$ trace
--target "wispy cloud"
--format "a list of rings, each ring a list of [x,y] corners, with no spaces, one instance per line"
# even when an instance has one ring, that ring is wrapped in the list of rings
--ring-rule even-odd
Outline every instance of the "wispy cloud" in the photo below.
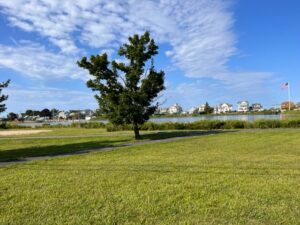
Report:
[[[8,68],[16,71],[22,74],[32,78],[42,79],[43,78],[50,79],[67,77],[76,79],[80,79],[87,80],[87,74],[83,71],[78,68],[76,64],[76,59],[66,55],[54,53],[47,50],[41,45],[29,42],[21,42],[16,46],[12,46],[0,45],[0,67]]]
[[[56,88],[44,86],[42,87],[20,87],[15,85],[8,88],[5,93],[9,95],[9,100],[7,103],[8,111],[22,112],[28,109],[41,109],[41,107],[48,108],[56,108],[61,110],[76,109],[81,109],[85,107],[93,109],[97,109],[97,104],[94,100],[93,94],[88,91],[78,91],[66,89]],[[26,102],[26,104],[23,103]]]
[[[217,94],[221,88],[230,89],[237,93],[248,92],[257,93],[254,87],[258,87],[272,77],[272,73],[257,71],[252,72],[246,71],[240,72],[232,71],[228,66],[228,61],[239,52],[236,48],[237,38],[233,30],[234,18],[231,8],[232,1],[216,0],[138,0],[115,0],[111,1],[101,0],[90,1],[86,0],[9,0],[0,0],[0,12],[5,15],[11,26],[19,28],[27,32],[32,32],[46,39],[54,46],[58,47],[59,52],[53,52],[53,48],[44,47],[40,44],[24,43],[19,46],[12,46],[0,45],[0,65],[34,78],[59,78],[63,77],[82,78],[87,76],[74,63],[84,52],[84,47],[93,48],[99,52],[109,49],[109,51],[115,50],[130,35],[149,30],[159,44],[167,43],[171,47],[165,54],[173,63],[173,68],[179,68],[186,77],[198,79],[209,78],[218,85]],[[195,99],[204,87],[205,83],[197,83],[193,85],[187,84],[179,85],[176,89],[177,93],[186,88],[193,91],[183,93],[186,99]]]
[[[115,48],[130,35],[150,30],[154,37],[161,43],[167,42],[173,47],[167,54],[177,66],[183,70],[187,77],[220,77],[226,70],[226,64],[231,56],[236,53],[235,45],[236,39],[232,31],[233,17],[229,9],[229,5],[226,1],[216,0],[191,0],[187,1],[177,0],[162,0],[158,1],[146,0],[142,1],[136,0],[124,1],[120,0],[110,1],[97,0],[92,2],[84,0],[75,1],[71,0],[64,1],[56,0],[0,0],[1,12],[6,14],[11,25],[29,32],[35,32],[46,38],[54,45],[60,48],[63,54],[75,53],[79,51],[78,43],[97,48]]]

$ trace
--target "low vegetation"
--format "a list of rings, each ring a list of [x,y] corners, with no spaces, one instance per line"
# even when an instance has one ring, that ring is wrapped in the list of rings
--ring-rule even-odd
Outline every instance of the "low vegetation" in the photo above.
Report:
[[[300,128],[300,118],[289,118],[282,120],[270,120],[272,119],[250,121],[232,120],[223,121],[221,120],[204,120],[188,123],[177,123],[171,122],[161,123],[147,122],[140,126],[140,130],[144,131],[161,130],[203,130],[226,129],[256,129],[279,128]],[[132,129],[132,125],[114,125],[109,123],[107,124],[100,122],[89,122],[85,123],[74,123],[70,125],[54,125],[46,124],[39,126],[42,128],[80,128],[93,129],[98,128],[105,129],[110,132],[115,131],[128,131]],[[27,127],[20,126],[18,123],[3,123],[0,127],[0,129],[23,129]],[[27,129],[31,129],[29,126]]]
[[[84,155],[76,155],[44,161],[9,166],[0,168],[0,224],[299,224],[300,216],[299,204],[300,200],[300,133],[294,130],[278,130],[233,131],[219,132],[214,135],[205,135],[172,142],[151,144],[124,148],[117,151],[91,153]],[[27,148],[32,144],[12,141],[6,147],[18,149]],[[51,145],[67,146],[69,143],[59,143],[58,139],[53,139]],[[39,145],[44,146],[43,141],[48,141],[41,139]],[[79,143],[84,141],[72,138]],[[124,138],[119,135],[118,140]]]
[[[286,120],[258,120],[252,121],[230,120],[225,121],[217,120],[205,120],[188,123],[175,123],[171,122],[165,123],[158,123],[148,122],[142,125],[140,129],[145,131],[158,130],[213,130],[218,129],[216,130],[223,129],[256,129],[279,128],[300,128],[300,119],[288,119]],[[106,126],[107,131],[131,130],[130,125],[114,126],[116,125],[108,124]]]

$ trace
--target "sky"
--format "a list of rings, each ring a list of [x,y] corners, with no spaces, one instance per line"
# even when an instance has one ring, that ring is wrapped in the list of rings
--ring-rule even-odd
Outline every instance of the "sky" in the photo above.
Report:
[[[300,1],[294,0],[136,0],[93,0],[0,0],[0,82],[11,78],[11,84],[4,92],[10,96],[7,102],[7,112],[22,112],[29,109],[57,108],[61,110],[76,109],[96,109],[98,106],[93,92],[86,87],[86,82],[89,78],[87,72],[77,66],[76,61],[94,54],[108,53],[110,59],[123,60],[117,54],[118,47],[131,35],[144,33],[147,29],[159,46],[159,53],[154,60],[156,68],[165,71],[166,75],[165,79],[166,89],[157,100],[164,108],[178,102],[185,109],[208,102],[212,105],[227,102],[236,106],[237,101],[247,100],[251,103],[261,102],[266,108],[273,107],[288,99],[287,91],[280,88],[283,83],[289,82],[291,90],[291,99],[296,102],[300,102]]]

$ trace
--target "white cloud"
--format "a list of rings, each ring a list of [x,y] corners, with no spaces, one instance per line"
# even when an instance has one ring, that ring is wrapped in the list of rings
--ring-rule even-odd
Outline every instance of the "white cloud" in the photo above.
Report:
[[[87,74],[76,65],[76,58],[69,57],[65,55],[61,54],[57,54],[47,51],[43,46],[29,42],[21,42],[16,46],[12,46],[0,45],[0,67],[8,68],[30,77],[39,79],[44,78],[50,79],[67,77],[75,79],[80,79],[87,80]]]
[[[40,110],[43,108],[56,108],[61,110],[76,109],[81,109],[86,108],[95,109],[97,108],[97,104],[91,92],[77,91],[65,89],[56,88],[48,87],[20,87],[15,85],[9,87],[5,93],[9,95],[9,99],[7,102],[7,112],[13,111],[16,112],[22,112],[28,109],[36,109]],[[26,102],[26,104],[23,103]]]
[[[73,54],[81,51],[76,42],[92,47],[101,48],[115,48],[130,35],[150,30],[153,36],[161,43],[167,42],[172,46],[172,50],[166,53],[178,67],[182,69],[187,77],[213,77],[217,78],[227,71],[226,64],[231,56],[236,52],[235,45],[236,39],[232,31],[233,18],[229,10],[228,2],[220,0],[191,0],[187,1],[177,0],[131,0],[127,1],[119,0],[110,1],[98,0],[94,1],[80,0],[76,1],[70,0],[63,1],[57,0],[0,0],[1,11],[6,15],[11,25],[27,31],[33,31],[48,39],[53,44],[59,47],[64,54]]]
[[[63,77],[81,78],[85,75],[76,67],[75,62],[84,52],[82,46],[96,48],[100,52],[107,49],[116,49],[130,35],[143,32],[148,29],[154,38],[160,43],[168,43],[172,48],[164,53],[171,58],[174,65],[182,70],[187,77],[198,78],[211,78],[220,82],[227,87],[238,90],[248,88],[269,79],[272,74],[261,72],[234,72],[229,69],[227,63],[237,52],[236,45],[237,39],[232,29],[234,20],[230,7],[232,1],[214,0],[130,0],[126,1],[120,0],[109,1],[103,0],[90,1],[86,0],[64,0],[0,0],[0,12],[6,15],[11,25],[28,32],[35,32],[49,41],[60,49],[60,53],[56,54],[40,45],[25,44],[21,46],[0,46],[0,53],[1,65],[33,77],[45,78],[52,77],[58,78]]]

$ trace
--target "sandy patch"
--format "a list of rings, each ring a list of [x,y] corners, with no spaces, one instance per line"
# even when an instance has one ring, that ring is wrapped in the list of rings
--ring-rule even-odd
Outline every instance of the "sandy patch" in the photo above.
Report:
[[[50,132],[53,130],[6,130],[4,131],[0,131],[0,136],[12,136],[23,135],[36,134],[48,132]]]

